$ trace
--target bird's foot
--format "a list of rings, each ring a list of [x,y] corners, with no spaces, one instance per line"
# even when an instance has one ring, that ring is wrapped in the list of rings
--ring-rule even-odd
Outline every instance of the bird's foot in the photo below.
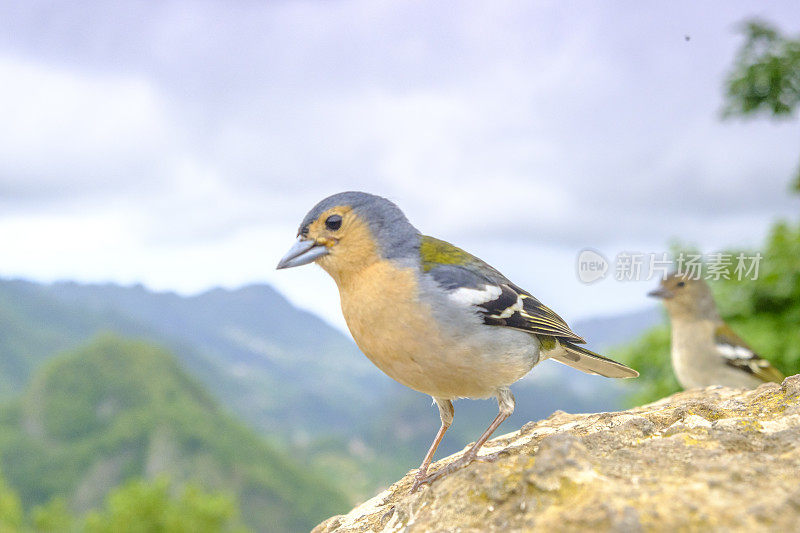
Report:
[[[503,452],[502,451],[482,456],[477,456],[477,454],[468,452],[460,458],[431,474],[427,474],[427,472],[419,471],[415,477],[414,482],[409,493],[415,493],[422,485],[431,484],[435,481],[465,467],[474,461],[481,462],[493,462],[498,459]]]
[[[473,460],[478,462],[491,463],[495,461],[502,455],[507,452],[502,450],[494,453],[481,456],[476,456]]]
[[[412,493],[416,492],[423,485],[428,482],[427,477],[428,479],[427,472],[420,469],[414,478],[414,482],[409,492]]]

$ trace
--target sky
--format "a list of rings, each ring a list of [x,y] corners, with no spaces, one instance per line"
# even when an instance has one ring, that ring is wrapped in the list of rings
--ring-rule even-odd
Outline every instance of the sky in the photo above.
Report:
[[[758,16],[792,33],[800,32],[800,5],[796,1],[750,2],[490,2],[346,1],[45,2],[36,0],[0,3],[0,276],[47,281],[115,282],[189,294],[215,287],[269,282],[295,303],[343,328],[335,285],[317,266],[275,271],[275,264],[293,242],[301,218],[318,200],[342,190],[363,190],[393,199],[422,232],[443,238],[485,259],[569,320],[626,312],[652,305],[644,295],[656,281],[616,281],[612,274],[588,286],[577,278],[578,252],[589,247],[612,259],[623,251],[662,253],[675,238],[709,252],[732,246],[758,247],[775,218],[796,216],[799,200],[786,192],[800,152],[798,121],[720,120],[724,78],[742,38],[736,29],[743,19]]]

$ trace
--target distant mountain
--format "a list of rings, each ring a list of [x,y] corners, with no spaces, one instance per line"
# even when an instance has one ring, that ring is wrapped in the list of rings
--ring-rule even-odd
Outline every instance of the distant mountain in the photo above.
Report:
[[[27,505],[43,503],[54,497],[66,498],[74,511],[81,512],[98,506],[109,490],[130,477],[152,478],[165,474],[176,483],[195,481],[208,489],[227,491],[239,497],[244,520],[258,531],[306,531],[320,519],[347,508],[347,502],[323,480],[314,477],[296,461],[270,447],[251,430],[232,419],[200,385],[181,370],[173,356],[163,350],[142,342],[128,341],[106,335],[81,348],[53,359],[37,371],[24,395],[0,408],[0,458],[5,476]]]
[[[374,367],[345,335],[310,313],[297,309],[268,285],[254,285],[235,290],[216,289],[194,296],[150,292],[140,286],[61,284],[45,285],[16,280],[0,282],[0,397],[12,397],[26,385],[37,367],[59,352],[79,346],[103,330],[153,340],[170,348],[187,370],[212,392],[227,408],[289,452],[325,470],[332,479],[346,479],[343,489],[355,499],[372,492],[380,485],[417,465],[438,426],[438,415],[429,398],[398,385]],[[620,409],[624,391],[618,382],[584,374],[547,361],[514,387],[518,410],[500,431],[508,431],[529,421],[545,417],[557,409],[573,412]],[[573,325],[598,350],[636,336],[658,315],[650,310],[618,317],[579,322]],[[456,403],[456,420],[441,446],[442,453],[454,452],[479,436],[496,413],[496,405],[489,401],[461,401]]]
[[[195,296],[183,297],[173,293],[153,293],[139,286],[61,284],[45,285],[15,280],[0,282],[0,398],[21,390],[39,364],[60,351],[77,346],[102,331],[152,339],[173,349],[183,364],[232,410],[264,432],[299,435],[337,429],[357,423],[347,405],[362,398],[362,394],[380,396],[389,384],[388,378],[375,380],[376,371],[349,339],[314,315],[296,308],[269,286],[255,285],[232,291],[217,289]]]

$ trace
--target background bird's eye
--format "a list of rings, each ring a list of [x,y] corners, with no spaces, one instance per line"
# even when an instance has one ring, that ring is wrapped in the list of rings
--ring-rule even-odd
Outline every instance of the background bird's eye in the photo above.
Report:
[[[681,288],[685,286],[685,282],[683,281],[681,281],[677,283],[677,287]]]
[[[341,227],[342,219],[341,215],[332,215],[327,218],[325,222],[326,228],[333,231],[337,230]]]

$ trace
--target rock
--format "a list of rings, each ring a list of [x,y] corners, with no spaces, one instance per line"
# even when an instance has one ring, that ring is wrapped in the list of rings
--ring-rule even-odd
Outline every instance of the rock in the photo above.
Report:
[[[409,495],[414,471],[346,515],[332,517],[316,527],[314,533],[425,531],[581,531],[585,530],[630,532],[645,531],[704,530],[797,531],[800,519],[800,375],[787,378],[781,385],[767,383],[752,391],[716,387],[686,391],[651,404],[618,413],[572,414],[557,412],[544,421],[526,424],[521,430],[489,441],[480,455],[503,451],[494,462],[476,462]],[[455,459],[458,454],[434,463],[432,472]]]

